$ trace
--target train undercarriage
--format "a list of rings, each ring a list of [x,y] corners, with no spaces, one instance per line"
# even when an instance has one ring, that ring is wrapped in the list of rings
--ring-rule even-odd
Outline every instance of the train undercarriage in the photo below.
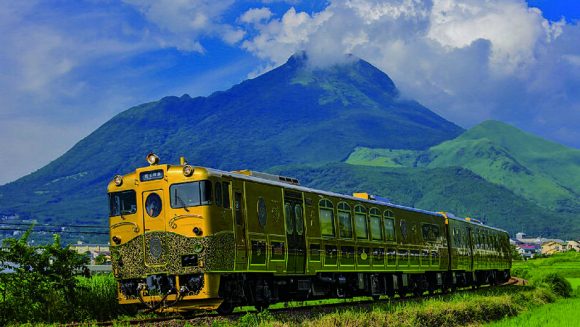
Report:
[[[473,273],[461,271],[447,272],[407,273],[320,273],[314,276],[275,276],[267,274],[238,274],[222,275],[220,285],[219,295],[224,300],[217,310],[221,314],[229,314],[236,306],[253,306],[260,311],[277,302],[300,301],[335,298],[349,298],[361,296],[367,296],[377,300],[382,296],[395,297],[393,296],[405,297],[409,295],[420,296],[426,293],[433,294],[437,292],[445,293],[459,288],[468,287],[476,288],[482,285],[494,285],[503,283],[508,281],[510,277],[509,271],[486,270]]]

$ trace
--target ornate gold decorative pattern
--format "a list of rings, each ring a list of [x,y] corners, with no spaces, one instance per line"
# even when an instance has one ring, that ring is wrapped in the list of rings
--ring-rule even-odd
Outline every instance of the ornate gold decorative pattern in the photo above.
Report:
[[[138,225],[136,223],[132,222],[121,222],[116,224],[115,224],[111,226],[111,229],[114,229],[123,226],[128,225],[132,225],[133,227],[134,225],[133,230],[135,233],[139,233],[140,230]]]
[[[197,237],[190,238],[174,233],[152,232],[140,236],[120,246],[112,246],[111,250],[113,269],[117,278],[127,279],[144,277],[151,274],[165,273],[169,275],[198,273],[216,271],[230,271],[234,269],[235,249],[235,243],[234,234],[230,232],[220,233],[201,238]],[[182,267],[181,255],[191,255],[197,254],[201,265],[194,267]],[[149,245],[152,238],[160,238],[162,246],[162,253],[158,258],[154,258],[150,252]],[[197,253],[196,248],[199,252],[200,244],[203,249],[201,253]]]
[[[200,215],[194,214],[188,214],[186,215],[174,216],[171,220],[170,218],[169,224],[172,229],[176,229],[178,224],[174,223],[178,220],[189,218],[204,218]]]

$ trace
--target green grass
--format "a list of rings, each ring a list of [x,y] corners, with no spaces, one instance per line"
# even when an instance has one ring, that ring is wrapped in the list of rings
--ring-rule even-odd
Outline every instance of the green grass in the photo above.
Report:
[[[546,275],[555,273],[566,278],[574,292],[572,298],[560,299],[553,303],[538,307],[533,307],[516,317],[505,319],[489,325],[491,327],[526,326],[578,326],[580,321],[580,253],[572,252],[567,252],[544,258],[540,258],[519,262],[514,262],[512,271],[514,275],[537,281]]]
[[[580,287],[580,278],[567,278],[571,285],[573,290],[578,290]],[[580,293],[580,291],[576,291],[579,293]]]
[[[307,310],[276,312],[248,313],[235,321],[225,318],[220,318],[213,322],[212,326],[311,326],[315,327],[322,326],[463,326],[467,324],[480,324],[516,315],[531,306],[536,306],[552,302],[557,299],[549,290],[530,287],[523,287],[512,286],[500,288],[484,288],[474,293],[464,292],[427,299],[417,299],[404,302],[381,301],[371,304],[362,304],[336,308],[326,308],[315,305]]]
[[[566,278],[580,278],[580,253],[573,251],[562,253],[558,253],[546,258],[540,258],[524,261],[514,261],[512,268],[512,275],[523,278],[530,279],[542,274],[553,273],[557,273]]]
[[[102,321],[116,318],[120,313],[125,313],[128,308],[118,304],[117,297],[117,284],[112,274],[93,275],[91,278],[79,277],[76,290],[76,303],[78,308],[76,315],[78,320],[93,320]]]
[[[556,302],[542,306],[531,311],[526,312],[513,318],[506,319],[487,325],[489,327],[517,327],[521,326],[532,327],[544,327],[553,326],[564,327],[569,326],[571,327],[580,325],[580,298],[571,298],[573,299],[560,300]]]

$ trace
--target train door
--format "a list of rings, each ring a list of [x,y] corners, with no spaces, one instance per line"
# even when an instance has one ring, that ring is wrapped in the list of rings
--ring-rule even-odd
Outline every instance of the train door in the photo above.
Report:
[[[299,192],[284,190],[284,210],[288,250],[287,273],[294,274],[303,274],[305,270],[305,264],[306,252],[304,218],[303,194]]]
[[[234,184],[233,180],[232,190],[233,198],[234,220],[234,229],[236,248],[235,270],[245,270],[247,267],[247,250],[245,208],[245,204],[243,188],[243,184],[238,182]]]
[[[166,226],[163,201],[163,190],[155,190],[154,191],[142,192],[143,200],[142,202],[144,206],[143,215],[143,223],[145,236],[144,239],[144,248],[145,264],[149,266],[155,266],[164,265],[166,261],[165,258],[167,246],[165,240],[165,226]]]
[[[468,247],[469,261],[468,263],[469,271],[474,271],[476,262],[474,245],[474,237],[475,237],[474,233],[474,229],[470,227],[467,227],[468,242],[467,245]]]

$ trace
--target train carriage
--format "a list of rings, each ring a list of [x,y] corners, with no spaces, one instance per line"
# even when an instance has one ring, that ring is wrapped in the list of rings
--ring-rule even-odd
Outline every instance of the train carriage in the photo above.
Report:
[[[110,203],[110,237],[114,272],[119,284],[119,303],[142,303],[154,310],[171,308],[178,311],[202,309],[230,312],[235,306],[250,305],[263,308],[274,302],[336,297],[369,296],[420,294],[426,291],[447,290],[454,287],[502,282],[508,278],[511,265],[507,233],[470,220],[456,218],[449,215],[395,205],[386,200],[362,192],[349,196],[302,187],[296,179],[245,170],[233,172],[190,166],[182,159],[181,165],[159,165],[157,156],[150,154],[147,158],[151,165],[124,176],[115,176],[108,188]]]

